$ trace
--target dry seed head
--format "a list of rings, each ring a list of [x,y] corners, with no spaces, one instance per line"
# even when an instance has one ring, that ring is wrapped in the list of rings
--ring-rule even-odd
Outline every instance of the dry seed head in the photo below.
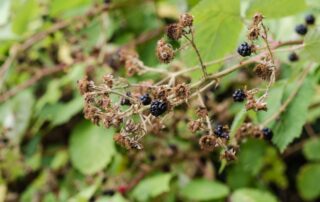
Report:
[[[168,37],[171,39],[175,40],[179,40],[182,36],[183,32],[183,27],[179,23],[175,23],[173,24],[169,24],[171,25],[167,26],[166,32]]]
[[[217,142],[217,140],[215,136],[211,135],[205,135],[203,136],[199,139],[199,144],[202,150],[208,151],[212,151],[220,145]]]
[[[183,26],[184,27],[192,26],[193,24],[193,16],[187,13],[180,15],[179,24]]]
[[[170,63],[174,58],[175,53],[171,45],[167,43],[163,40],[162,39],[158,41],[156,49],[156,53],[158,58],[160,62],[166,63]]]
[[[272,74],[272,69],[267,66],[269,65],[263,64],[259,64],[253,69],[255,70],[253,70],[255,74],[259,77],[264,80],[270,80],[270,78]]]

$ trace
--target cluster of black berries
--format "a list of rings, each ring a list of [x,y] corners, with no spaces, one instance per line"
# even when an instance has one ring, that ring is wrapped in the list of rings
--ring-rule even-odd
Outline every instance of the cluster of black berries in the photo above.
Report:
[[[245,92],[241,89],[238,89],[235,91],[234,92],[232,96],[233,96],[233,100],[236,102],[243,102],[245,100],[246,96]]]
[[[270,140],[272,139],[273,135],[273,133],[271,129],[269,128],[263,128],[262,131],[264,139],[271,141]]]
[[[245,42],[241,44],[240,45],[237,50],[237,51],[240,55],[244,57],[249,56],[251,55],[252,51],[252,47],[246,42]]]
[[[219,137],[227,139],[229,139],[229,133],[227,129],[221,125],[220,124],[216,126],[214,130],[214,134],[218,136]]]
[[[150,112],[152,115],[157,117],[158,116],[162,115],[167,110],[168,106],[166,102],[159,100],[154,100],[156,101],[152,101],[151,104],[150,108]]]
[[[305,19],[305,24],[300,24],[295,27],[295,31],[300,35],[304,35],[307,34],[308,30],[308,27],[306,26],[310,25],[314,25],[315,23],[315,19],[314,15],[310,14],[306,16]]]

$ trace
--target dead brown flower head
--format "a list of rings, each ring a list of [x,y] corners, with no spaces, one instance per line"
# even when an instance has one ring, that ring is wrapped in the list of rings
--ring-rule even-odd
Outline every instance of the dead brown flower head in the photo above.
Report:
[[[183,32],[183,27],[178,23],[173,23],[175,24],[170,24],[167,28],[166,30],[167,34],[167,36],[171,39],[175,40],[179,40],[182,36]]]
[[[193,16],[187,13],[180,15],[179,23],[184,27],[192,26],[193,24]]]
[[[163,40],[162,39],[158,41],[156,49],[156,53],[158,58],[160,62],[166,63],[170,63],[174,58],[175,53],[171,45],[167,43]]]

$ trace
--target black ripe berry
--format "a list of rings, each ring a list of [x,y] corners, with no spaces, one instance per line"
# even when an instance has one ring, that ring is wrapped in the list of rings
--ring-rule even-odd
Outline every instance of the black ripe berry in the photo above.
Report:
[[[292,52],[288,57],[289,61],[291,62],[295,62],[299,60],[299,56],[294,52]]]
[[[141,96],[140,95],[140,100],[143,105],[149,105],[151,102],[152,101],[149,95],[150,94],[146,94]]]
[[[150,111],[152,115],[157,117],[158,116],[162,115],[167,109],[167,103],[159,100],[156,100],[152,102],[150,107]]]
[[[225,128],[221,125],[220,124],[216,126],[213,132],[214,132],[215,135],[222,138],[229,139],[229,132],[227,132]]]
[[[305,19],[306,24],[311,25],[315,24],[315,19],[314,15],[310,14],[306,16]]]
[[[238,90],[234,91],[233,95],[231,96],[233,96],[233,100],[236,102],[243,102],[245,100],[246,96],[245,92],[243,90],[239,89],[236,89]]]
[[[221,125],[217,125],[214,130],[214,134],[218,136],[218,137],[222,137],[223,131],[224,133],[223,126]]]
[[[103,191],[103,195],[108,196],[113,196],[115,194],[115,190],[109,189]]]
[[[122,105],[129,105],[130,107],[131,103],[130,99],[126,97],[122,97],[120,103]],[[126,96],[131,97],[131,93],[129,91],[128,93],[127,91]]]
[[[264,139],[269,140],[271,140],[273,136],[273,133],[271,129],[269,128],[263,128],[262,131]]]
[[[237,51],[240,55],[244,57],[249,56],[250,56],[252,52],[251,47],[247,42],[245,42],[241,44],[240,45],[237,50]]]
[[[295,28],[295,31],[300,35],[305,35],[307,33],[308,29],[306,26],[307,25],[301,24],[299,26],[298,24]]]

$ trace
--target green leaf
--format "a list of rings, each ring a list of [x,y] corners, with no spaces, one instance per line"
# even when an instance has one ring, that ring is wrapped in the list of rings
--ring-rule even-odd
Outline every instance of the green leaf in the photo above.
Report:
[[[310,139],[304,144],[303,149],[303,153],[305,157],[309,160],[320,160],[320,138],[313,138],[311,139]]]
[[[232,123],[232,125],[230,131],[230,135],[232,138],[243,123],[246,117],[247,113],[246,109],[243,108],[239,113],[237,113]]]
[[[295,14],[304,11],[306,8],[306,4],[304,0],[251,0],[249,6],[249,7],[246,12],[246,17],[251,18],[255,13],[259,12],[261,13],[269,19],[272,18],[278,18],[287,16]]]
[[[304,40],[304,49],[307,54],[310,58],[311,59],[316,62],[320,63],[319,47],[320,45],[320,28],[315,28],[317,29],[310,30],[306,36]]]
[[[145,201],[149,199],[150,198],[155,197],[161,194],[170,190],[170,181],[173,175],[169,174],[157,174],[157,175],[146,178],[139,183],[134,189],[132,193],[133,197],[135,198],[139,201]]]
[[[211,60],[223,57],[225,54],[236,49],[236,45],[242,27],[242,23],[240,17],[240,0],[203,0],[194,7],[191,12],[194,16],[195,36],[195,42],[200,51],[201,56],[204,61],[211,61]],[[183,53],[183,57],[190,65],[199,64],[194,49],[190,48]]]
[[[70,151],[71,161],[74,167],[80,171],[85,174],[92,174],[97,172],[103,169],[110,161],[115,152],[115,150],[112,138],[114,131],[110,129],[106,129],[99,127],[95,126],[88,122],[83,122],[76,126],[71,135],[70,142]]]
[[[200,201],[207,200],[211,200],[225,198],[229,193],[229,188],[225,185],[219,182],[215,181],[211,181],[204,179],[196,179],[194,180],[193,180],[183,188],[182,189],[180,193],[182,197],[183,197],[190,200]]]
[[[281,152],[285,150],[288,144],[290,144],[293,140],[301,135],[302,128],[307,118],[309,105],[312,99],[312,95],[314,94],[314,90],[313,79],[309,77],[309,78],[305,79],[304,84],[300,88],[297,94],[293,99],[286,109],[284,113],[281,115],[280,120],[276,122],[274,129],[274,133],[273,142],[277,145]],[[293,88],[296,88],[297,83],[290,83],[285,92],[286,95],[291,95]]]
[[[121,194],[117,193],[113,196],[109,196],[111,197],[106,196],[100,197],[102,198],[97,199],[97,202],[128,202]]]
[[[244,189],[239,189],[234,192],[231,197],[231,202],[277,202],[277,199],[273,195],[268,192],[256,189],[242,188]]]
[[[244,170],[248,172],[252,175],[256,175],[260,171],[263,166],[264,154],[265,156],[266,150],[266,146],[265,142],[259,140],[253,139],[249,139],[248,141],[241,145],[241,149],[239,155],[239,166],[241,166]]]
[[[0,26],[2,26],[7,23],[8,20],[10,15],[10,10],[11,0],[3,0],[1,1],[0,2]]]
[[[20,141],[23,135],[29,124],[32,114],[34,102],[34,98],[32,92],[29,90],[25,90],[10,100],[9,100],[4,104],[0,107],[0,123],[5,127],[10,129],[7,134],[13,141],[18,142]]]
[[[300,170],[297,177],[297,187],[300,194],[304,199],[309,200],[315,199],[320,196],[320,188],[319,184],[320,178],[320,164],[310,164],[303,166]]]
[[[36,0],[26,0],[25,2],[18,6],[18,7],[15,12],[16,15],[15,16],[12,21],[12,29],[15,33],[20,35],[27,31],[28,26],[31,20],[36,16],[37,16],[39,9],[39,7]]]
[[[281,99],[282,101],[285,86],[285,82],[278,82],[270,89],[269,94],[267,99],[267,103],[268,109],[266,112],[261,112],[257,113],[258,115],[259,122],[262,123],[271,116],[278,111],[281,106]]]
[[[50,10],[50,14],[54,16],[55,16],[62,13],[62,12],[67,11],[87,5],[92,1],[88,0],[74,0],[70,1],[60,0],[53,0],[51,3]]]

